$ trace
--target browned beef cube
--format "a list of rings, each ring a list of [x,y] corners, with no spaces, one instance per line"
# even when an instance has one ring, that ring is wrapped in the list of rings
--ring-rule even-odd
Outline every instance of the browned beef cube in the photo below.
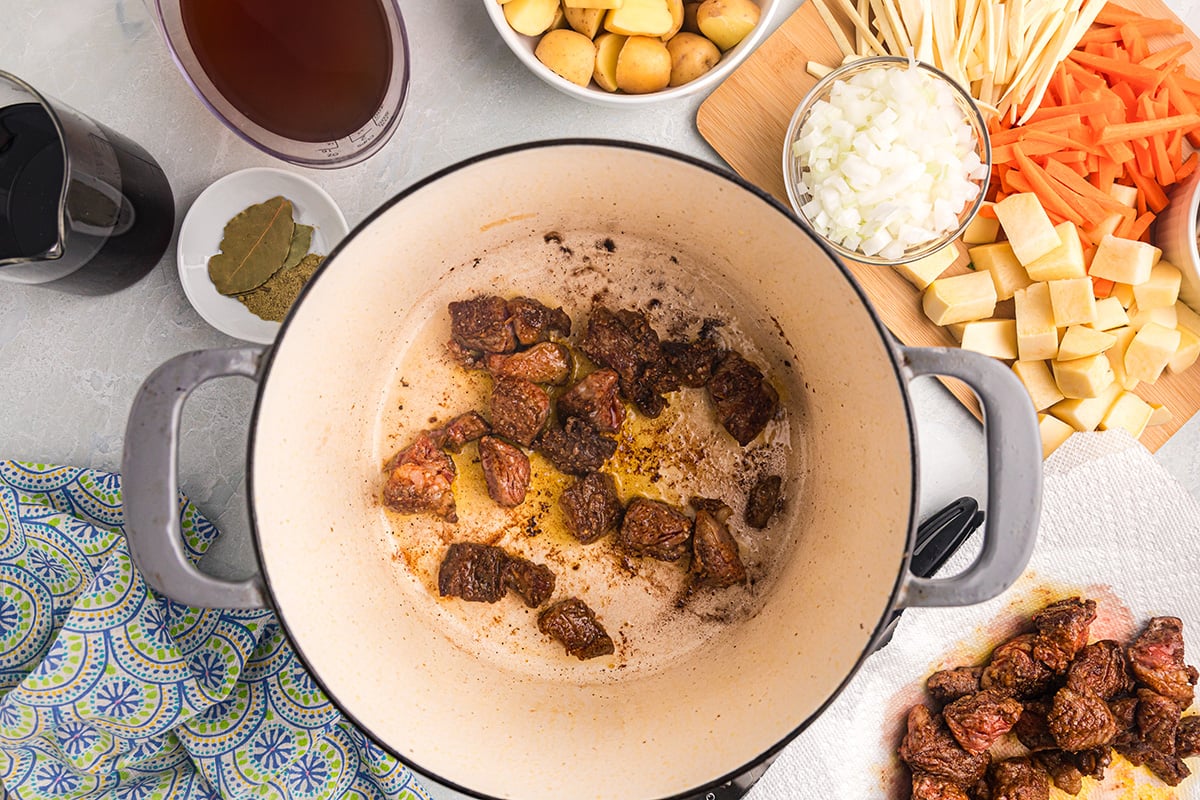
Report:
[[[690,570],[690,588],[723,588],[745,582],[747,575],[738,550],[738,545],[720,516],[728,516],[729,511],[727,505],[724,512],[718,510],[715,514],[702,507],[696,513],[693,531],[693,555]]]
[[[989,771],[993,800],[1049,800],[1050,792],[1050,784],[1049,775],[1027,757],[1006,759],[993,764]]]
[[[530,381],[519,378],[504,378],[496,380],[491,397],[491,414],[493,431],[519,444],[530,446],[543,427],[549,415],[550,399],[543,389]]]
[[[974,667],[963,667],[939,671],[934,673],[927,679],[926,688],[933,699],[939,703],[944,704],[952,702],[966,696],[980,691],[980,677],[983,671],[982,665]]]
[[[511,318],[513,330],[519,343],[525,345],[546,341],[551,333],[556,333],[564,337],[570,336],[571,320],[561,307],[551,309],[538,301],[525,297],[519,297],[507,301],[507,310]]]
[[[583,601],[576,598],[568,598],[552,605],[540,613],[538,619],[539,630],[554,637],[564,645],[567,653],[583,660],[614,653],[614,643],[597,619],[594,613]]]
[[[699,339],[688,342],[670,341],[663,342],[661,346],[666,362],[681,384],[686,387],[703,388],[711,377],[715,363],[720,354],[720,348],[714,339]]]
[[[459,452],[466,443],[476,440],[490,432],[490,426],[482,416],[474,411],[470,411],[456,417],[440,429],[430,432],[439,445],[455,453]]]
[[[1021,716],[1023,706],[1013,698],[991,690],[984,690],[975,694],[968,695],[952,702],[943,709],[943,716],[954,737],[967,753],[982,753],[988,750],[998,739],[1011,730]]]
[[[386,479],[382,494],[385,507],[406,514],[430,512],[449,522],[457,522],[453,485],[456,472],[452,459],[440,449],[429,432],[421,432],[410,445],[395,454],[385,467]]]
[[[515,507],[524,501],[529,486],[531,470],[528,456],[519,448],[493,436],[484,436],[479,443],[480,464],[483,472],[489,496],[498,504],[505,507]]]
[[[451,544],[439,567],[438,580],[439,594],[444,597],[458,597],[466,601],[495,603],[505,596],[506,589],[502,581],[502,571],[509,557],[502,548],[482,544],[461,542]]]
[[[1068,668],[1066,685],[1078,691],[1088,690],[1105,700],[1109,700],[1115,696],[1127,693],[1133,689],[1133,681],[1130,677],[1124,652],[1120,643],[1112,640],[1102,640],[1086,646],[1078,653]]]
[[[626,309],[622,309],[615,313],[619,321],[632,336],[636,344],[637,354],[642,366],[642,371],[638,382],[645,383],[654,393],[666,393],[676,391],[680,388],[679,378],[672,372],[664,354],[657,334],[641,312]]]
[[[934,714],[925,705],[916,705],[910,711],[907,718],[907,729],[899,748],[899,757],[916,773],[924,773],[943,778],[961,787],[971,787],[983,777],[989,763],[989,757],[985,754],[971,754],[962,749],[953,737],[940,714]]]
[[[759,369],[736,352],[730,351],[719,361],[712,377],[707,385],[710,398],[714,406],[718,420],[740,445],[745,446],[759,434],[775,414],[778,406],[778,395],[775,389],[767,382]]]
[[[501,581],[504,586],[519,595],[528,607],[536,608],[546,602],[553,593],[555,582],[554,573],[547,567],[516,556],[509,556],[501,571]]]
[[[1096,604],[1093,600],[1081,601],[1077,596],[1052,603],[1033,616],[1033,623],[1037,631],[1033,646],[1033,656],[1057,674],[1066,671],[1074,657],[1087,643],[1089,627],[1096,617]]]
[[[1173,701],[1148,689],[1138,689],[1138,704],[1135,718],[1140,738],[1155,749],[1165,754],[1175,754],[1177,733],[1180,719],[1180,709]]]
[[[557,401],[557,408],[560,418],[571,417],[580,417],[602,432],[614,433],[619,430],[625,419],[625,407],[619,395],[619,377],[614,370],[605,368],[592,372],[562,394]]]
[[[1116,742],[1114,748],[1134,766],[1146,765],[1156,776],[1169,785],[1176,786],[1190,774],[1190,770],[1178,755],[1162,753],[1138,737],[1133,737]]]
[[[563,491],[559,501],[563,511],[567,530],[584,545],[594,542],[616,527],[622,509],[613,478],[606,473],[590,472],[577,480]]]
[[[486,353],[506,353],[515,350],[517,341],[511,326],[506,302],[498,296],[478,296],[468,301],[450,302],[451,330],[453,340],[464,349],[470,351],[482,351]]]
[[[1078,768],[1072,755],[1059,750],[1048,750],[1034,753],[1032,757],[1033,761],[1046,771],[1052,781],[1057,788],[1071,795],[1078,795],[1082,788],[1082,774]]]
[[[597,365],[613,369],[623,381],[635,382],[640,375],[642,364],[637,352],[638,348],[637,343],[632,335],[609,309],[603,306],[597,306],[592,309],[584,337],[580,343],[580,349]]]
[[[566,383],[573,369],[573,358],[569,349],[561,344],[550,342],[541,342],[526,350],[510,354],[488,354],[485,359],[486,368],[494,378],[521,378],[537,384],[561,385]]]
[[[665,561],[677,561],[688,552],[688,542],[692,532],[692,520],[679,510],[662,502],[639,497],[633,499],[628,505],[617,538],[618,545],[625,551],[634,555],[646,556]]]
[[[1190,715],[1182,718],[1179,724],[1176,741],[1176,755],[1181,758],[1187,758],[1200,755],[1200,715]]]
[[[565,474],[581,475],[598,470],[616,452],[617,444],[615,440],[602,435],[589,423],[577,417],[571,417],[562,425],[551,425],[537,439],[536,448],[551,461],[554,466]]]
[[[656,334],[639,312],[623,310],[615,314],[603,306],[596,306],[590,315],[587,329],[580,346],[584,353],[598,365],[610,368],[617,373],[622,394],[647,416],[656,418],[667,405],[662,393],[680,388],[678,382],[668,367]]]
[[[985,689],[995,689],[1021,699],[1037,696],[1047,691],[1054,679],[1050,669],[1033,657],[1034,634],[1023,634],[1001,645],[995,649],[981,677],[981,687]]]
[[[1104,701],[1089,691],[1079,692],[1064,686],[1055,695],[1047,720],[1048,727],[1060,749],[1076,752],[1108,745],[1118,732],[1117,725],[1110,710]]]
[[[1136,723],[1136,712],[1138,701],[1136,697],[1124,697],[1113,700],[1108,703],[1111,712],[1117,725],[1119,733],[1133,729]]]
[[[1112,763],[1113,753],[1110,747],[1104,746],[1071,754],[1078,769],[1084,777],[1090,777],[1096,780],[1103,780],[1105,769]]]
[[[1174,617],[1155,617],[1150,620],[1146,628],[1129,647],[1128,652],[1131,669],[1137,680],[1159,694],[1174,700],[1182,708],[1188,708],[1194,700],[1194,687],[1197,681],[1197,669],[1184,664],[1184,646],[1181,620]]]
[[[711,498],[699,496],[693,496],[689,501],[689,505],[696,511],[705,511],[722,523],[726,523],[732,514],[732,508],[722,500],[715,498]]]
[[[777,475],[765,475],[756,482],[749,493],[744,516],[747,523],[752,527],[758,529],[765,529],[778,506],[782,485],[782,477]]]
[[[945,778],[919,772],[913,774],[911,800],[969,800],[969,796],[961,787]]]
[[[451,340],[446,343],[446,350],[448,355],[452,361],[465,369],[472,370],[483,368],[483,355],[479,351],[471,350],[465,348],[452,338]]]
[[[1047,719],[1051,704],[1049,699],[1035,699],[1025,701],[1021,716],[1013,728],[1013,732],[1021,743],[1031,751],[1057,749],[1057,745],[1053,736],[1049,730]]]

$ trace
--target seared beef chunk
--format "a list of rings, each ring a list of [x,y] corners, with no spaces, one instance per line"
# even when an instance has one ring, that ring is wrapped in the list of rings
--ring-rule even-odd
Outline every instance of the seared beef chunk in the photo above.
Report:
[[[969,800],[968,794],[956,784],[944,778],[924,773],[914,773],[912,784],[912,800]]]
[[[465,350],[489,353],[507,353],[515,350],[517,341],[511,326],[506,302],[498,296],[480,296],[469,300],[449,303],[452,339]]]
[[[490,427],[486,420],[475,411],[470,411],[456,417],[439,430],[431,432],[431,435],[439,445],[455,453],[459,452],[466,443],[476,440],[490,432]]]
[[[1131,763],[1136,766],[1144,765],[1168,785],[1175,786],[1190,774],[1190,770],[1178,755],[1160,752],[1139,738],[1118,740],[1114,745],[1115,749]]]
[[[943,716],[954,737],[967,752],[978,754],[984,752],[1003,735],[1009,732],[1021,716],[1022,706],[1018,701],[992,690],[985,690],[978,693],[966,696],[952,702],[943,709]]]
[[[557,469],[566,474],[582,475],[597,470],[616,452],[617,444],[615,440],[602,435],[589,423],[577,417],[571,417],[562,425],[552,425],[539,436],[536,443],[537,450],[545,455]]]
[[[638,383],[644,384],[649,390],[659,394],[677,391],[681,385],[679,378],[673,373],[667,361],[658,336],[642,313],[627,309],[622,309],[615,312],[618,320],[632,336],[637,345],[637,354],[642,364],[642,371]]]
[[[483,356],[480,352],[471,350],[465,348],[453,339],[446,343],[446,351],[452,361],[466,369],[470,370],[481,369],[483,366]]]
[[[692,533],[692,521],[679,510],[659,501],[638,497],[629,503],[617,536],[617,544],[624,550],[632,555],[646,556],[665,561],[677,561],[688,552],[688,541]]]
[[[1082,788],[1082,780],[1083,776],[1071,755],[1059,750],[1038,751],[1032,755],[1034,762],[1047,772],[1055,786],[1061,790],[1071,795],[1078,795]]]
[[[606,473],[591,472],[579,478],[562,492],[559,501],[563,511],[567,529],[580,543],[588,544],[598,540],[617,525],[622,509],[613,478]]]
[[[584,419],[600,431],[613,434],[619,430],[625,419],[625,407],[619,396],[619,378],[616,372],[610,369],[601,369],[591,373],[577,383],[560,396],[557,402],[557,410],[560,418],[577,417]]]
[[[1060,749],[1076,752],[1108,745],[1118,732],[1116,723],[1106,703],[1090,691],[1078,692],[1068,687],[1062,687],[1055,695],[1047,720],[1048,727]]]
[[[454,596],[468,601],[494,603],[504,597],[506,590],[501,577],[503,569],[509,558],[502,548],[482,544],[461,542],[451,544],[439,568],[438,580],[439,594],[444,597]]]
[[[1047,773],[1027,757],[1002,760],[992,765],[989,773],[992,789],[992,800],[1049,800],[1050,792],[1050,782]]]
[[[457,522],[453,485],[456,470],[452,459],[439,448],[433,436],[428,432],[421,432],[412,444],[396,453],[385,467],[387,477],[383,490],[383,502],[390,509],[407,514],[431,512],[449,522]]]
[[[690,575],[689,588],[723,588],[745,582],[747,575],[740,557],[737,544],[721,517],[728,517],[730,511],[726,505],[724,510],[711,511],[704,508],[697,510],[694,524],[693,541],[693,556],[689,571]]]
[[[602,305],[592,309],[585,335],[580,346],[584,353],[598,365],[613,369],[618,374],[621,391],[646,416],[657,417],[667,405],[662,393],[679,389],[679,383],[667,364],[657,336],[642,314],[628,310],[621,310],[615,314]]]
[[[721,352],[716,341],[712,339],[700,339],[689,342],[667,341],[661,345],[667,364],[683,386],[695,388],[700,388],[706,385],[712,374],[714,365]]]
[[[580,348],[592,361],[601,366],[610,368],[617,373],[620,379],[629,382],[637,381],[642,365],[637,353],[637,343],[633,336],[607,307],[597,305],[592,309],[584,337],[580,343]]]
[[[935,672],[927,680],[926,688],[933,699],[939,703],[944,704],[952,702],[966,696],[980,691],[980,677],[983,671],[982,665],[975,667],[963,667]]]
[[[529,485],[531,472],[529,459],[521,449],[493,436],[484,436],[479,443],[480,464],[483,472],[489,496],[498,504],[505,507],[515,507],[524,501]]]
[[[1051,707],[1049,699],[1026,700],[1021,716],[1013,728],[1013,732],[1021,743],[1031,751],[1057,749],[1057,744],[1048,727],[1047,716]]]
[[[1183,710],[1190,706],[1194,698],[1194,686],[1197,681],[1197,669],[1184,663],[1184,644],[1182,636],[1182,621],[1174,617],[1155,617],[1150,620],[1146,628],[1130,646],[1128,652],[1131,668],[1136,679],[1159,694],[1174,700]]]
[[[544,565],[534,563],[521,557],[509,556],[501,571],[501,580],[504,586],[519,595],[528,607],[536,608],[546,602],[552,594],[555,586],[555,577],[553,572]]]
[[[570,351],[565,345],[549,342],[541,342],[526,350],[510,354],[488,354],[485,359],[486,368],[494,378],[521,378],[537,384],[563,385],[569,379],[573,366],[573,358]]]
[[[1093,600],[1081,601],[1078,596],[1053,603],[1033,616],[1033,622],[1037,632],[1033,645],[1033,656],[1057,674],[1065,671],[1078,651],[1087,644],[1089,627],[1096,617],[1096,604]]]
[[[689,501],[689,505],[697,512],[703,510],[707,512],[721,523],[726,523],[732,514],[732,510],[730,506],[723,501],[717,498],[710,498],[698,496],[693,496]]]
[[[567,653],[583,660],[614,653],[614,645],[612,640],[598,621],[592,611],[583,601],[576,598],[570,598],[557,602],[540,613],[538,617],[538,626],[539,630],[554,637],[565,646]]]
[[[1113,755],[1111,747],[1105,746],[1072,754],[1077,767],[1084,777],[1089,777],[1099,780],[1103,779],[1105,770],[1112,762]]]
[[[981,687],[985,689],[995,689],[1020,699],[1038,696],[1049,689],[1054,676],[1048,668],[1033,656],[1035,637],[1032,633],[1015,637],[994,650],[990,661],[981,677]]]
[[[747,523],[752,527],[758,529],[766,528],[777,507],[782,487],[782,477],[777,475],[766,475],[759,479],[752,488],[748,497],[744,516]]]
[[[916,705],[910,711],[907,718],[907,730],[899,748],[899,757],[916,773],[925,773],[944,778],[961,787],[970,787],[982,778],[989,763],[989,757],[985,754],[971,754],[962,749],[953,737],[940,714],[933,714],[925,705]]]
[[[561,307],[552,309],[536,300],[524,297],[519,297],[507,301],[507,309],[516,338],[521,345],[528,345],[547,340],[552,332],[565,337],[569,336],[571,329],[571,320]]]
[[[550,398],[542,388],[525,379],[517,378],[502,378],[496,380],[491,397],[491,414],[493,430],[498,434],[524,446],[530,446],[546,422],[550,409]]]
[[[1200,754],[1200,715],[1190,715],[1182,718],[1179,723],[1176,741],[1176,755],[1181,758],[1189,758]]]
[[[1174,754],[1176,749],[1176,739],[1180,718],[1180,711],[1173,701],[1149,690],[1139,688],[1136,716],[1136,724],[1141,739],[1154,749],[1166,754]]]
[[[735,351],[730,351],[719,361],[707,387],[719,421],[738,443],[745,446],[759,434],[776,412],[778,405],[778,393],[764,378],[763,374],[758,368]]]
[[[1108,705],[1116,723],[1119,732],[1132,730],[1135,726],[1138,701],[1136,697],[1124,697],[1110,701]]]
[[[1066,685],[1077,691],[1088,690],[1105,700],[1130,692],[1133,687],[1133,681],[1129,674],[1125,655],[1121,644],[1112,640],[1101,640],[1086,646],[1077,655],[1068,668]]]

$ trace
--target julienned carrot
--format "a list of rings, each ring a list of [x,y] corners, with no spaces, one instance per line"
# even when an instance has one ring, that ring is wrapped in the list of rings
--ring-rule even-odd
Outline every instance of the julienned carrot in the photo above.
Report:
[[[1096,141],[1097,145],[1104,145],[1168,133],[1174,130],[1189,129],[1200,126],[1200,114],[1181,114],[1159,119],[1153,119],[1135,122],[1112,124],[1102,131]]]
[[[1170,104],[1182,114],[1197,113],[1197,109],[1187,94],[1180,86],[1176,73],[1172,72],[1164,80],[1164,86],[1167,90]],[[1185,134],[1192,147],[1200,148],[1200,131],[1192,131]]]
[[[1139,190],[1139,195],[1144,198],[1147,208],[1157,213],[1161,212],[1166,206],[1168,201],[1161,187],[1151,178],[1135,170],[1127,170],[1126,173]]]
[[[1139,61],[1139,65],[1155,69],[1160,69],[1172,61],[1191,51],[1192,47],[1191,42],[1185,42],[1150,54]]]
[[[1078,115],[1082,116],[1105,113],[1112,108],[1112,101],[1097,99],[1057,107],[1044,104],[1035,111],[1026,127],[1030,124],[1044,121],[1061,116]]]
[[[1014,145],[1014,157],[1024,176],[1044,207],[1055,212],[1079,226],[1083,226],[1083,216],[1066,202],[1047,177],[1044,172],[1023,150],[1021,145]]]
[[[1103,299],[1109,296],[1115,287],[1115,282],[1111,280],[1097,277],[1093,277],[1092,280],[1094,297],[1098,299]]]
[[[1095,187],[1069,169],[1053,161],[1048,161],[1046,165],[1046,172],[1052,177],[1066,185],[1069,189],[1082,196],[1089,198],[1105,207],[1108,212],[1117,211],[1121,205],[1112,195]]]
[[[1190,175],[1196,168],[1198,161],[1197,153],[1193,151],[1182,163],[1180,168],[1175,171],[1177,181],[1181,181]]]
[[[1128,238],[1135,239],[1142,239],[1147,232],[1156,215],[1148,212],[1137,218],[1130,228]]]
[[[1115,58],[1092,54],[1085,51],[1074,50],[1068,58],[1118,80],[1125,80],[1133,87],[1143,90],[1156,88],[1165,76],[1159,71],[1130,62],[1123,62]]]

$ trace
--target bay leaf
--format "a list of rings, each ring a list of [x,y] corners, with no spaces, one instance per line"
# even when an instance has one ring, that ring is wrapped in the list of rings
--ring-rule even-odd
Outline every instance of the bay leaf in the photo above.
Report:
[[[262,285],[281,267],[290,249],[294,226],[291,202],[282,196],[276,196],[264,202],[248,207],[231,219],[225,226],[221,243],[221,252],[208,261],[209,276],[219,292],[226,295],[234,295],[246,293]]]
[[[283,267],[288,268],[296,266],[309,252],[314,231],[313,226],[295,223],[289,250],[283,262]]]

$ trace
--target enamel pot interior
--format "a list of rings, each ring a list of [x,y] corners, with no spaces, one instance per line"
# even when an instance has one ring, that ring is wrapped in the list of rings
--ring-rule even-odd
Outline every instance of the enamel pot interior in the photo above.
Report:
[[[695,791],[766,757],[821,711],[860,664],[894,597],[913,523],[916,461],[906,389],[885,331],[842,266],[776,202],[712,167],[644,147],[604,142],[563,142],[501,150],[449,169],[400,195],[357,229],[330,258],[284,327],[264,379],[252,433],[250,491],[259,552],[272,599],[299,652],[333,700],[359,725],[408,764],[476,795],[502,798],[663,798]],[[459,525],[390,514],[379,503],[383,463],[419,429],[487,403],[486,378],[467,374],[444,355],[450,327],[445,304],[480,293],[521,294],[564,305],[580,329],[592,301],[643,308],[659,332],[694,333],[703,319],[718,319],[720,334],[762,367],[779,391],[784,414],[743,451],[718,427],[701,389],[678,392],[662,421],[636,420],[618,458],[623,498],[642,493],[685,504],[687,492],[720,496],[738,511],[731,524],[751,573],[752,585],[707,594],[680,611],[675,604],[685,564],[638,563],[632,577],[606,540],[584,547],[554,532],[554,500],[564,484],[535,456],[532,495],[515,510],[486,502],[471,446],[456,457]],[[493,605],[436,597],[436,564],[449,541],[488,540],[551,566],[559,577],[554,599],[576,594],[587,601],[618,644],[614,656],[580,662],[537,630],[536,613],[511,596]],[[739,521],[748,477],[765,470],[785,473],[783,509],[763,532]]]

